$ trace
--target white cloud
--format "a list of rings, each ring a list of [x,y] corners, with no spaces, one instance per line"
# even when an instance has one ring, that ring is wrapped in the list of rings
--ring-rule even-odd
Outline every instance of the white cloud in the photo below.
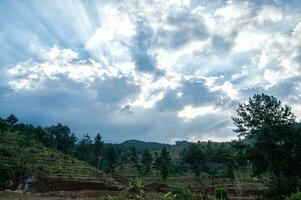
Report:
[[[269,37],[270,36],[265,33],[264,32],[255,30],[256,31],[250,30],[244,30],[240,32],[239,33],[236,39],[235,38],[235,43],[234,50],[236,53],[240,52],[244,52],[254,50],[261,49],[264,44],[265,46],[268,41]]]
[[[247,66],[242,66],[242,69],[240,73],[234,74],[231,76],[231,81],[234,81],[242,78],[248,75],[249,74],[247,70]]]
[[[223,92],[232,100],[237,100],[241,98],[239,97],[241,97],[239,92],[234,86],[231,82],[227,81],[225,82],[221,85],[217,85],[211,88],[210,90],[214,92],[218,91],[222,91]]]
[[[182,118],[184,121],[188,122],[193,119],[197,117],[203,116],[206,115],[226,115],[228,114],[227,111],[222,111],[221,109],[214,106],[206,106],[194,107],[190,105],[186,105],[182,110],[178,112],[178,117]]]
[[[273,6],[268,5],[264,5],[258,13],[256,18],[259,23],[262,24],[266,22],[272,22],[274,23],[282,21],[284,17],[281,11],[277,8]]]
[[[226,5],[223,7],[216,9],[215,13],[213,14],[216,16],[222,17],[225,21],[235,20],[241,18],[247,17],[250,15],[251,11],[251,5],[246,1],[242,3],[234,3],[234,1],[227,1]]]
[[[37,61],[29,60],[22,62],[8,69],[7,73],[10,79],[9,84],[11,87],[17,90],[26,89],[37,89],[43,87],[43,82],[48,79],[59,79],[63,76],[68,78],[74,81],[79,82],[84,84],[88,84],[98,79],[102,79],[105,77],[117,77],[122,73],[117,69],[112,67],[108,67],[104,68],[99,64],[92,60],[78,60],[78,53],[70,49],[60,49],[56,47],[41,49],[39,56],[43,59],[41,61]]]

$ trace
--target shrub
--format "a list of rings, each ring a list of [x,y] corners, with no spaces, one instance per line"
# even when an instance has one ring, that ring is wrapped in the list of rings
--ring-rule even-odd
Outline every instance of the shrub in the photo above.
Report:
[[[14,174],[12,169],[9,169],[11,168],[2,164],[0,164],[0,175],[1,173],[0,180],[0,189],[3,189],[7,187],[8,185],[9,187],[9,180],[13,177],[13,173]]]
[[[229,200],[229,196],[228,191],[224,188],[217,188],[215,191],[215,196],[216,200]]]
[[[285,200],[301,200],[301,192],[296,192],[298,193],[293,194],[289,197],[286,197]]]
[[[191,200],[193,199],[193,195],[190,192],[190,191],[182,189],[174,189],[174,190],[165,194],[162,199],[165,200]]]

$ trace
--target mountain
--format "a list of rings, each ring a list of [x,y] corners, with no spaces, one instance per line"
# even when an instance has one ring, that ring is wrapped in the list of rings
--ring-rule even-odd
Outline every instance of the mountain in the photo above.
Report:
[[[142,151],[143,150],[148,149],[151,151],[155,151],[160,150],[164,147],[168,148],[169,149],[180,149],[180,150],[188,147],[193,142],[185,141],[186,140],[180,141],[176,141],[175,144],[168,144],[156,142],[148,142],[137,140],[126,140],[125,142],[118,144],[122,147],[128,148],[133,146],[138,150]],[[202,142],[203,144],[208,143],[206,142]]]
[[[138,140],[128,140],[124,142],[119,144],[122,147],[127,147],[125,148],[133,147],[133,146],[138,150],[142,151],[143,150],[148,149],[152,151],[154,151],[162,149],[164,147],[170,148],[174,148],[176,146],[174,145],[167,144],[155,142],[146,142]]]

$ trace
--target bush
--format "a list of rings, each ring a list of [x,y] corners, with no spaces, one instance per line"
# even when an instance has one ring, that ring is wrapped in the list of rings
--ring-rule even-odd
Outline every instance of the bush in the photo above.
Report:
[[[289,197],[286,197],[285,200],[301,200],[301,192],[296,192],[298,193],[293,194]]]
[[[215,191],[215,196],[216,200],[229,200],[229,195],[227,190],[223,188],[217,188]]]
[[[14,174],[12,169],[9,169],[11,168],[2,164],[0,164],[0,175],[1,173],[0,180],[0,189],[4,189],[9,186],[9,181],[13,176]]]
[[[162,199],[165,200],[193,200],[193,196],[190,192],[190,191],[182,189],[174,189],[174,190],[165,194]]]

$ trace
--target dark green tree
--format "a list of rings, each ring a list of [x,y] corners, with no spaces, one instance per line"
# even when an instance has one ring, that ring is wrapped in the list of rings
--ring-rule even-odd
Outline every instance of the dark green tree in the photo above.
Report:
[[[6,121],[10,129],[11,128],[18,122],[18,121],[17,117],[13,114],[12,114],[8,116],[5,121]]]
[[[170,171],[172,167],[171,159],[170,156],[169,152],[166,147],[163,147],[160,154],[159,161],[159,168],[161,176],[163,180],[166,180],[169,175]]]
[[[145,150],[144,150],[142,154],[141,161],[142,165],[143,173],[146,174],[150,173],[153,160],[153,158],[149,150],[147,149]]]
[[[139,155],[135,147],[133,145],[130,149],[130,159],[131,163],[133,166],[134,167],[135,167],[137,171],[140,171],[139,159]]]
[[[56,124],[58,125],[54,125],[45,129],[50,135],[53,139],[54,141],[54,145],[56,148],[58,150],[64,153],[68,153],[72,152],[75,146],[75,143],[77,139],[73,133],[71,133],[71,131],[69,127],[60,123]]]
[[[8,125],[6,121],[7,120],[4,120],[0,118],[0,132],[3,132],[8,130]]]
[[[155,152],[155,155],[153,167],[154,169],[159,170],[160,162],[160,158],[157,152]]]
[[[118,161],[118,153],[116,148],[115,145],[110,144],[104,148],[104,165],[104,170],[107,172],[115,172],[115,168],[117,167]]]
[[[286,125],[292,125],[295,121],[295,115],[291,112],[291,107],[286,105],[282,106],[281,101],[272,96],[264,94],[255,94],[251,99],[250,97],[248,103],[243,103],[239,104],[237,111],[237,116],[232,118],[237,128],[233,131],[238,132],[239,136],[244,136],[256,139],[261,136],[261,130],[266,127],[272,127]]]
[[[94,141],[94,147],[95,165],[99,170],[100,166],[101,158],[101,153],[103,145],[102,136],[98,133],[95,138]]]
[[[91,138],[87,133],[86,136],[85,134],[81,140],[80,140],[76,146],[76,152],[75,156],[80,160],[86,161],[87,162],[91,164],[93,164],[92,163],[94,159],[93,148],[93,144]]]
[[[268,198],[278,200],[282,199],[286,196],[296,191],[299,186],[298,181],[300,177],[301,168],[300,167],[301,157],[300,155],[301,151],[300,140],[301,130],[294,127],[295,117],[291,110],[291,107],[285,105],[283,106],[279,100],[272,96],[262,94],[260,95],[254,95],[253,98],[250,98],[248,103],[240,104],[237,110],[237,117],[233,117],[234,123],[238,127],[235,131],[239,133],[240,136],[244,136],[251,141],[251,143],[248,148],[247,156],[252,164],[255,175],[259,175],[268,172],[271,181],[270,185],[269,196]]]
[[[204,163],[204,154],[200,148],[198,144],[191,144],[185,152],[184,154],[183,152],[184,157],[184,161],[189,164],[191,169],[197,178],[199,178],[201,173],[202,167]]]

